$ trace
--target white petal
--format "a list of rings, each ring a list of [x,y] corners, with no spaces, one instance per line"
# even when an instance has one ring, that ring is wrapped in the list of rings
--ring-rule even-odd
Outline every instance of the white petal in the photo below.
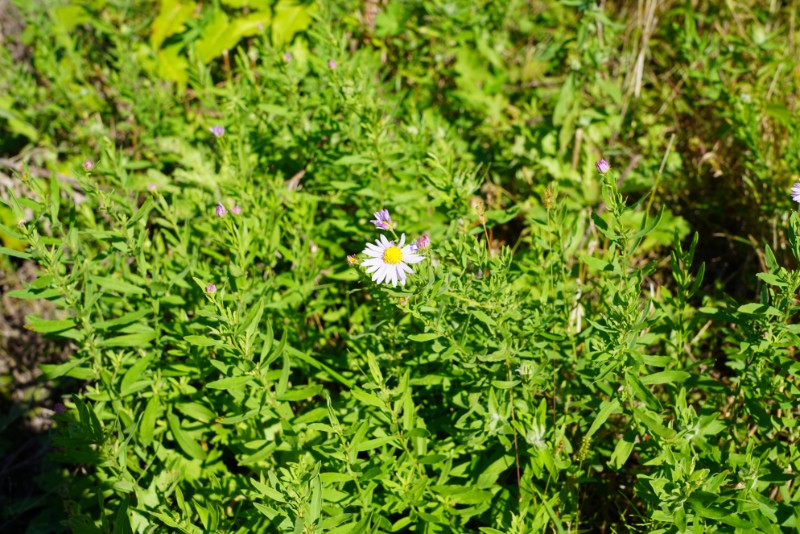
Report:
[[[391,272],[390,268],[387,264],[382,267],[382,276],[379,281],[378,283],[388,283],[389,276]]]
[[[380,239],[382,246],[387,247],[391,246],[391,242],[386,239],[385,235],[380,235]]]
[[[399,263],[401,264],[397,264],[401,267],[402,271],[412,274],[414,273],[413,269],[407,265],[403,263]]]
[[[400,241],[398,245],[398,247],[402,249],[405,241],[405,235],[403,232],[401,235]]]
[[[404,270],[404,269],[408,269],[410,270],[407,266],[401,263],[402,264],[398,264],[398,276],[400,280],[401,285],[405,286],[406,280],[406,274]]]
[[[378,284],[382,283],[386,276],[386,267],[387,266],[383,265],[377,269],[372,278],[373,281]]]
[[[381,258],[373,258],[365,260],[359,265],[363,266],[368,267],[366,266],[380,265],[384,263],[384,260]]]
[[[411,253],[407,254],[404,251],[403,256],[403,261],[412,264],[414,264],[422,262],[425,258],[424,256],[419,255]]]
[[[366,268],[365,270],[367,274],[371,274],[377,272],[383,265],[381,264],[379,265],[374,265]]]

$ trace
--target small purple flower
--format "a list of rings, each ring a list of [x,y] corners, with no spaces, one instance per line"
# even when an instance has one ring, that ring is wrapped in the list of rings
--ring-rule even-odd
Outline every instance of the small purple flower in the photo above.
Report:
[[[239,215],[240,214],[242,209],[241,208],[239,205],[234,205],[231,209],[232,214],[237,215]]]
[[[210,283],[206,286],[205,290],[207,294],[214,294],[217,290],[217,289],[215,285],[216,284]]]
[[[59,402],[55,404],[53,408],[55,413],[58,414],[63,414],[65,411],[65,407],[63,403]]]
[[[290,62],[292,59],[292,54],[288,51],[284,53],[282,57],[286,62]]]
[[[216,137],[218,138],[224,135],[225,131],[224,127],[220,125],[216,125],[208,128],[211,133]]]
[[[793,186],[791,190],[792,199],[796,202],[800,202],[800,182],[796,182]]]
[[[387,209],[383,209],[380,211],[374,213],[375,219],[370,221],[373,224],[378,228],[384,230],[390,230],[394,224]]]
[[[430,236],[426,234],[418,238],[414,243],[416,250],[427,250],[430,246]]]
[[[220,203],[218,203],[215,209],[216,215],[219,217],[223,217],[226,215],[227,211],[225,207]]]
[[[92,171],[95,167],[95,163],[90,159],[86,159],[83,164],[84,169],[88,172]]]
[[[329,60],[327,64],[330,69],[336,69],[338,65],[336,61],[332,59],[330,60]]]
[[[151,183],[147,186],[148,191],[153,192],[155,192],[157,188],[155,184]]]
[[[610,169],[610,165],[606,159],[602,158],[601,159],[596,162],[595,161],[595,166],[599,174],[606,174]]]

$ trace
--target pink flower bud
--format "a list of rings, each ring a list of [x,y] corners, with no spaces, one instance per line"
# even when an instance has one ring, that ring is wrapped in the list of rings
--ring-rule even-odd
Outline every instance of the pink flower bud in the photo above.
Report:
[[[595,166],[599,174],[606,174],[610,169],[610,165],[606,159],[602,158],[601,159],[596,162],[595,161]]]

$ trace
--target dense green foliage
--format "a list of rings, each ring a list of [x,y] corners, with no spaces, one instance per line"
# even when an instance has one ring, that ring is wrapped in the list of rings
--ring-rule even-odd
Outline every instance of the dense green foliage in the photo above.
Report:
[[[10,293],[16,299],[53,302],[55,316],[28,316],[26,328],[69,345],[68,360],[41,366],[49,384],[73,391],[54,417],[52,466],[41,478],[45,499],[0,509],[4,521],[25,509],[63,521],[37,528],[81,532],[572,532],[792,532],[800,526],[797,290],[800,285],[800,222],[787,192],[800,168],[797,102],[800,71],[792,5],[755,8],[744,2],[523,2],[444,2],[437,0],[343,2],[136,0],[18,2],[26,28],[0,55],[0,158],[8,172],[0,208],[4,266],[36,265],[37,279]],[[402,232],[409,241],[427,233],[432,243],[405,286],[378,285],[346,259],[383,235],[393,240]],[[368,222],[384,207],[398,227],[384,232]],[[603,155],[612,171],[599,175],[594,164]]]

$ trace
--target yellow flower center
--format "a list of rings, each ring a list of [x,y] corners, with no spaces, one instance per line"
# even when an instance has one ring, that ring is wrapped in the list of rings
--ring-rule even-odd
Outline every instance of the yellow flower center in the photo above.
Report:
[[[383,259],[385,263],[393,265],[400,263],[402,259],[402,253],[401,249],[395,246],[391,246],[386,249],[383,256]]]

